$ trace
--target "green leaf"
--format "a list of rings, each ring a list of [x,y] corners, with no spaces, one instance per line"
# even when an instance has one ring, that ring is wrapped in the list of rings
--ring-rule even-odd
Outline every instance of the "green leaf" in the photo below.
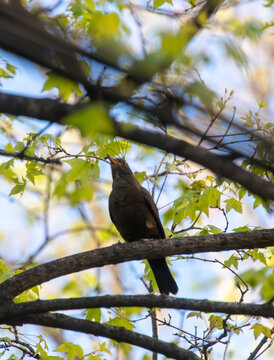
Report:
[[[55,348],[55,352],[62,352],[67,353],[66,359],[69,360],[78,360],[83,358],[83,351],[81,347],[70,342],[64,342],[64,343],[60,345],[56,350]]]
[[[17,68],[17,67],[10,64],[11,63],[6,63],[6,69],[11,73],[14,75],[15,75]]]
[[[259,102],[259,100],[257,103],[260,109],[265,107],[269,105],[269,103],[267,102],[261,102],[263,101]]]
[[[104,343],[99,344],[99,351],[109,353],[107,354],[112,355],[111,351],[107,348],[105,341]]]
[[[100,169],[98,163],[92,162],[90,164],[89,173],[88,171],[88,176],[94,179],[98,179],[100,176]]]
[[[72,205],[74,206],[79,203],[83,201],[88,201],[92,199],[93,193],[91,187],[87,186],[83,188],[78,188],[70,194],[70,200]]]
[[[233,198],[231,199],[225,200],[226,206],[226,212],[228,212],[232,209],[234,209],[236,212],[241,213],[242,213],[242,206],[241,202]]]
[[[234,255],[231,255],[229,259],[224,261],[224,264],[228,267],[230,268],[232,265],[236,268],[234,269],[238,269],[238,264],[239,258]]]
[[[219,234],[222,233],[222,230],[219,228],[213,225],[210,225],[210,224],[206,226],[210,229],[211,233],[215,234]]]
[[[246,193],[246,189],[242,187],[241,187],[238,194],[239,200],[241,200],[244,196]]]
[[[15,185],[11,190],[9,194],[9,196],[10,196],[20,193],[21,193],[21,196],[24,191],[26,186],[26,183],[22,183],[22,184]]]
[[[96,35],[96,40],[101,42],[103,39],[106,40],[111,39],[116,37],[120,37],[121,33],[120,28],[120,23],[118,14],[114,13],[104,14],[98,11],[97,11],[95,12],[94,12],[91,20],[89,24],[89,32],[92,36]]]
[[[253,269],[251,269],[239,275],[253,288],[255,288],[259,285],[260,292],[263,299],[263,300],[267,301],[273,296],[274,280],[274,268],[272,267],[265,267],[260,270],[257,271]]]
[[[89,160],[85,160],[78,158],[74,158],[66,161],[71,167],[71,170],[69,170],[66,176],[67,181],[71,181],[80,180],[81,186],[86,187],[90,170],[90,162]]]
[[[97,155],[101,157],[105,157],[108,153],[113,156],[119,156],[119,155],[123,157],[126,152],[131,146],[129,142],[127,141],[121,140],[117,140],[117,139],[110,136],[102,135],[100,136],[98,135],[95,140],[97,144]]]
[[[220,330],[223,329],[223,318],[219,317],[221,316],[216,316],[212,314],[209,318],[210,328],[211,330],[216,328]]]
[[[0,274],[1,276],[8,271],[8,268],[4,260],[0,259]]]
[[[238,232],[251,231],[251,229],[247,226],[241,226],[243,227],[234,228],[233,230],[234,232]]]
[[[140,172],[135,172],[134,174],[137,179],[139,183],[142,183],[144,180],[146,176],[146,172],[144,171]]]
[[[24,150],[25,146],[25,144],[22,140],[21,142],[17,142],[17,143],[13,149],[14,152],[22,152],[20,151]]]
[[[52,71],[50,71],[46,73],[48,78],[46,81],[42,90],[43,93],[43,91],[52,90],[53,88],[57,88],[59,93],[59,95],[64,101],[68,101],[70,96],[74,91],[78,96],[82,96],[82,92],[77,83]]]
[[[252,327],[255,340],[262,334],[263,335],[269,338],[271,338],[271,332],[270,328],[259,323],[255,323]]]
[[[222,40],[222,44],[224,47],[226,51],[227,55],[228,55],[234,59],[238,65],[241,65],[246,66],[248,63],[248,59],[247,57],[240,46],[239,46],[234,42],[233,42],[229,39],[225,38],[227,39]]]
[[[38,176],[44,175],[44,174],[40,165],[38,165],[38,163],[34,161],[30,161],[26,163],[26,165],[27,171],[26,176],[34,185],[35,183],[35,177]]]
[[[274,0],[265,0],[265,2],[264,6],[266,7],[270,7],[274,4]]]
[[[146,281],[152,282],[151,283],[152,287],[154,291],[154,292],[159,289],[158,288],[155,278],[155,277],[150,266],[149,265],[147,260],[142,260],[142,262],[145,266],[145,277]]]
[[[153,9],[155,10],[160,7],[164,4],[167,3],[171,5],[172,5],[172,0],[153,0]]]
[[[116,318],[111,319],[106,323],[113,326],[123,327],[127,329],[132,331],[135,326],[130,322],[123,318],[119,317],[114,317]]]
[[[39,298],[39,287],[37,286],[30,289],[28,290],[15,297],[13,301],[15,302],[13,303],[20,303],[25,302],[38,300]]]
[[[5,147],[5,151],[11,153],[15,152],[14,151],[13,147],[11,143],[8,143]]]
[[[206,187],[203,192],[199,199],[199,204],[200,210],[206,214],[208,217],[208,211],[209,207],[216,207],[220,205],[220,200],[222,193],[217,189],[213,187]]]
[[[251,249],[246,252],[252,259],[255,263],[256,260],[258,260],[264,264],[265,265],[267,265],[267,263],[265,255],[260,251],[258,250],[260,249],[254,248],[256,249]]]
[[[1,173],[8,169],[10,169],[8,168],[14,165],[14,159],[12,159],[6,162],[1,164],[0,167],[0,171]]]
[[[191,83],[187,86],[186,86],[185,90],[189,95],[191,97],[197,97],[200,99],[201,103],[205,105],[206,108],[211,109],[212,109],[213,105],[213,102],[216,98],[216,93],[207,87],[203,82],[196,81],[192,83]]]
[[[73,113],[64,118],[63,121],[65,124],[69,124],[78,127],[81,132],[83,136],[88,136],[90,135],[94,136],[98,134],[114,134],[115,132],[114,126],[112,121],[108,114],[107,110],[101,102],[97,102],[90,105],[88,105]]]
[[[201,312],[197,312],[191,311],[193,312],[189,312],[187,316],[187,318],[189,318],[194,317],[203,319],[202,314]]]
[[[86,309],[85,312],[87,321],[88,320],[93,321],[100,322],[101,318],[101,309],[99,308],[94,308],[90,309]]]
[[[12,76],[10,73],[5,70],[1,68],[0,69],[0,79],[1,77],[6,78],[11,78]]]

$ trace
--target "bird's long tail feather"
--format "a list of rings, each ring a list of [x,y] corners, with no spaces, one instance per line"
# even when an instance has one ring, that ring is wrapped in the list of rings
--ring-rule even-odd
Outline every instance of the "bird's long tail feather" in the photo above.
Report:
[[[178,291],[178,287],[170,271],[166,262],[165,258],[160,258],[162,259],[152,259],[148,260],[150,266],[152,270],[156,280],[159,290],[161,294],[166,294],[168,295],[169,293],[176,294]]]

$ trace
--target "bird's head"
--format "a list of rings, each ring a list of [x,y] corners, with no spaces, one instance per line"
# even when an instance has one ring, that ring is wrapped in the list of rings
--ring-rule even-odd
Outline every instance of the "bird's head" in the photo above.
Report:
[[[137,180],[134,175],[127,163],[123,158],[115,158],[108,154],[107,154],[106,158],[109,159],[111,167],[112,173],[113,182],[119,181],[122,182],[126,181],[128,184],[128,182],[132,183],[133,182],[135,183]]]

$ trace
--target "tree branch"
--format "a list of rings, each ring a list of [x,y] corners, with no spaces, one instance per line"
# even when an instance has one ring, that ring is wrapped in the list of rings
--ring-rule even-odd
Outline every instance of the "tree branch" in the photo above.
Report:
[[[232,302],[223,302],[217,301],[177,298],[168,296],[151,295],[136,295],[132,296],[118,295],[111,295],[88,297],[82,297],[66,299],[40,300],[22,303],[14,303],[10,301],[1,305],[0,310],[0,317],[1,321],[20,316],[30,314],[42,313],[51,311],[80,309],[91,308],[133,307],[159,308],[174,309],[180,309],[196,311],[202,311],[208,313],[224,313],[232,315],[238,315],[261,316],[268,318],[274,317],[274,306],[270,303],[259,304]]]
[[[6,113],[11,114],[15,116],[26,116],[42,120],[45,120],[58,123],[64,117],[77,109],[77,106],[64,103],[62,103],[58,100],[56,100],[49,98],[34,98],[18,95],[9,94],[0,92],[0,113]]]
[[[23,317],[19,317],[16,319],[9,322],[10,325],[32,324],[75,331],[88,334],[109,338],[119,342],[123,342],[144,348],[154,352],[157,352],[174,359],[183,360],[196,360],[200,359],[193,353],[185,350],[172,343],[168,343],[163,341],[154,339],[150,337],[136,332],[130,331],[122,327],[108,325],[86,320],[78,319],[62,314],[50,314],[28,315]]]
[[[191,254],[205,252],[216,252],[228,250],[239,249],[263,248],[274,245],[274,229],[236,233],[196,236],[157,240],[142,240],[130,243],[118,244],[103,248],[85,252],[55,260],[35,267],[16,275],[0,284],[0,299],[10,299],[18,295],[22,292],[32,287],[61,276],[87,269],[134,260],[148,259],[181,254]]]
[[[152,146],[170,153],[178,155],[206,167],[218,175],[232,180],[242,185],[251,192],[260,196],[265,199],[269,199],[274,200],[274,185],[255,175],[247,171],[235,164],[228,158],[214,154],[207,150],[190,144],[182,140],[176,139],[170,136],[164,135],[158,132],[150,132],[134,128],[130,129],[129,126],[124,126],[120,124],[116,123],[117,135],[121,137],[147,145]]]
[[[61,164],[60,160],[56,159],[49,159],[38,156],[33,156],[27,155],[23,152],[13,152],[15,153],[5,151],[1,149],[0,150],[0,156],[12,157],[12,158],[30,161],[35,161],[40,162],[46,164],[52,164],[61,165]]]

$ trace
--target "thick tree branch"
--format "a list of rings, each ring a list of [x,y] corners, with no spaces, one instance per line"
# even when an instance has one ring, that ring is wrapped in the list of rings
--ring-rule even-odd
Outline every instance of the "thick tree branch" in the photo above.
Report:
[[[255,175],[243,169],[234,163],[228,158],[214,154],[207,150],[199,147],[194,146],[184,141],[156,132],[146,131],[134,128],[132,129],[126,126],[116,123],[116,128],[118,136],[160,149],[186,158],[199,164],[206,167],[217,174],[237,182],[245,187],[250,191],[260,196],[265,199],[269,199],[274,200],[274,185]],[[16,115],[23,115],[46,120],[53,122],[61,122],[61,118],[80,107],[61,103],[51,99],[36,99],[0,93],[0,112],[4,112]],[[56,103],[56,109],[54,106]]]
[[[166,55],[161,67],[151,67],[146,66],[145,61],[136,61],[130,69],[123,69],[116,63],[108,59],[112,58],[103,53],[99,55],[94,48],[89,52],[68,41],[54,28],[48,29],[49,25],[33,13],[28,12],[26,8],[22,6],[18,0],[14,0],[8,4],[0,4],[0,46],[12,52],[35,62],[83,84],[94,94],[95,88],[90,85],[86,80],[81,68],[76,62],[76,55],[80,55],[100,62],[127,74],[136,82],[135,86],[148,81],[154,76],[155,72],[163,70],[169,67],[175,59],[171,56]],[[182,46],[187,45],[190,40],[204,27],[208,20],[223,0],[207,0],[195,17],[190,18],[184,26],[185,30],[184,36],[185,38],[182,42]]]
[[[6,113],[11,114],[15,116],[26,116],[52,122],[60,122],[60,118],[61,119],[73,111],[77,110],[77,106],[64,103],[61,103],[60,101],[49,98],[32,98],[19,95],[8,94],[6,93],[0,92],[0,113]]]
[[[78,319],[62,314],[37,314],[35,315],[28,315],[9,322],[10,325],[34,324],[49,327],[65,329],[107,338],[112,339],[118,342],[125,342],[132,345],[138,346],[151,351],[160,353],[171,358],[181,360],[196,360],[200,359],[193,353],[185,350],[172,343],[168,343],[163,341],[154,339],[148,336],[135,332],[127,330],[122,327],[108,325],[86,320]]]
[[[224,302],[216,301],[179,298],[167,296],[159,296],[151,295],[137,295],[133,296],[117,295],[110,295],[90,297],[82,297],[66,299],[40,300],[23,303],[14,303],[10,301],[1,305],[0,310],[0,319],[5,320],[23,315],[47,312],[51,311],[96,308],[129,307],[163,308],[172,309],[180,309],[197,311],[201,311],[209,313],[224,313],[232,315],[238,315],[261,316],[268,318],[274,317],[274,307],[271,303],[259,304],[232,302]]]
[[[0,299],[9,299],[32,287],[61,276],[91,268],[114,264],[132,260],[148,259],[181,254],[191,254],[203,252],[216,252],[228,250],[239,249],[263,248],[274,245],[274,229],[237,233],[196,236],[169,239],[136,241],[137,242],[122,244],[117,244],[104,248],[69,256],[49,262],[28,270],[13,277],[0,284]]]
[[[218,175],[232,180],[242,185],[251,192],[260,196],[265,199],[274,200],[274,185],[234,164],[230,159],[223,156],[216,155],[207,150],[190,144],[182,140],[176,139],[170,136],[164,135],[158,132],[149,132],[139,129],[131,129],[128,127],[117,123],[117,134],[118,136],[160,149],[186,158],[201,165],[206,167]]]

